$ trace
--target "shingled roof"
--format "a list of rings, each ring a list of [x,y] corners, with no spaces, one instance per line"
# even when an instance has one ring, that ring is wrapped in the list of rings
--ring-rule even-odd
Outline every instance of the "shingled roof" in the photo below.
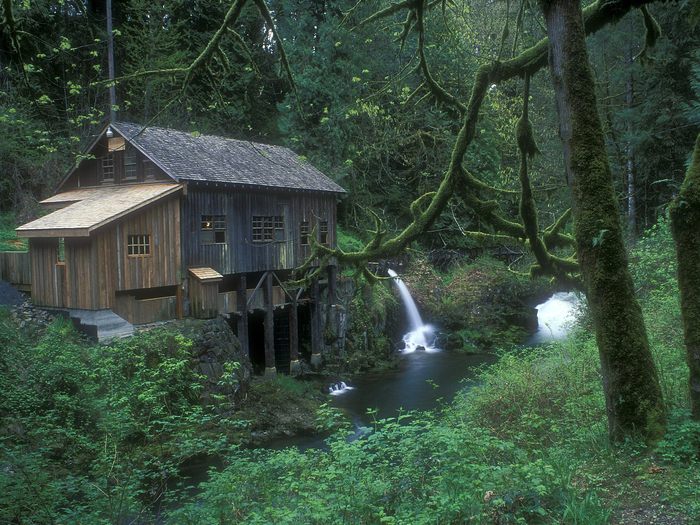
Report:
[[[339,193],[345,193],[344,189],[288,148],[209,135],[197,135],[175,130],[150,126],[144,129],[141,125],[125,122],[115,122],[111,127],[145,154],[167,173],[177,181],[198,181],[247,186]]]

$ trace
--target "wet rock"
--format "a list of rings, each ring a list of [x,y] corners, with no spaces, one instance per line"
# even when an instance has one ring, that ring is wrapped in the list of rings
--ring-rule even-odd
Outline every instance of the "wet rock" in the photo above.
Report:
[[[176,330],[193,342],[191,351],[195,370],[204,377],[204,386],[201,396],[202,403],[219,405],[226,411],[235,409],[245,399],[252,377],[252,366],[248,356],[243,351],[239,341],[224,318],[219,317],[211,320],[200,320],[188,319],[169,323],[168,329]]]

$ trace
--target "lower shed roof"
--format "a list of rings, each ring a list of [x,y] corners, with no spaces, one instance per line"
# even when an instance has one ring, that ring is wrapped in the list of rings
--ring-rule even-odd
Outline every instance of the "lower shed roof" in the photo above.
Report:
[[[182,184],[164,183],[155,183],[78,189],[60,193],[42,201],[43,204],[58,205],[66,204],[62,208],[21,226],[17,228],[18,237],[88,237],[92,231],[140,209],[182,189]]]

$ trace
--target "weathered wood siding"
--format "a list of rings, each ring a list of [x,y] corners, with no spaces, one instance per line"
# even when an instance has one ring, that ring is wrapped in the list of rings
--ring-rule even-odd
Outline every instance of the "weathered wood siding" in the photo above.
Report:
[[[65,238],[64,263],[58,263],[58,239],[30,239],[30,250],[32,265],[32,297],[37,305],[84,309],[102,309],[115,307],[115,291],[178,285],[179,281],[180,257],[179,221],[180,205],[178,198],[171,198],[98,231],[88,238]],[[145,256],[129,256],[127,252],[128,235],[150,235],[150,254]],[[154,309],[163,310],[160,306],[140,310],[147,313]]]
[[[29,252],[0,252],[0,279],[4,280],[13,284],[21,286],[27,286],[31,285],[31,260]]]
[[[107,265],[107,272],[104,264],[100,264],[103,258],[109,257],[109,250],[95,238],[77,239],[67,238],[65,243],[66,293],[66,307],[93,310],[111,307],[114,294],[114,286],[111,277],[112,273]]]
[[[29,239],[29,250],[31,262],[32,284],[31,294],[33,303],[39,306],[60,307],[65,307],[65,289],[66,285],[64,264],[58,261],[58,239]]]
[[[311,248],[300,244],[300,223],[307,220],[310,231],[322,220],[328,221],[328,240],[331,247],[336,245],[336,195],[306,192],[277,192],[266,190],[252,190],[196,187],[191,184],[184,202],[182,221],[183,255],[185,267],[208,266],[223,274],[289,269],[299,266],[309,254]],[[252,216],[284,216],[285,240],[257,243],[252,241]],[[221,244],[202,244],[201,219],[203,215],[226,215],[226,242]]]
[[[219,281],[215,281],[203,282],[194,277],[190,277],[189,284],[191,315],[196,318],[212,318],[218,316],[218,293]]]
[[[115,299],[113,310],[119,315],[133,324],[140,324],[172,319],[177,317],[177,296],[170,296],[139,300],[130,295],[118,295]]]
[[[124,151],[114,151],[114,181],[102,183],[102,158],[108,153],[107,138],[103,137],[89,153],[96,158],[83,160],[65,183],[61,186],[60,191],[65,191],[76,188],[103,185],[124,184],[128,183],[158,181],[173,181],[168,175],[153,163],[150,171],[151,177],[147,177],[146,165],[149,160],[140,151],[136,151],[136,170],[137,176],[136,180],[124,180]]]
[[[222,314],[235,313],[240,313],[238,305],[238,294],[234,291],[228,292],[218,292],[218,313]],[[261,310],[265,308],[263,293],[261,287],[253,297],[254,289],[247,289],[246,297],[246,301],[249,311],[257,310]],[[291,301],[280,286],[273,286],[272,295],[273,305],[276,307],[281,307],[291,302]]]
[[[106,231],[102,234],[116,240],[116,252],[113,257],[117,264],[116,283],[116,290],[126,290],[176,285],[180,282],[181,252],[179,229],[180,217],[180,201],[176,198],[171,198],[140,213],[129,217],[116,225],[116,236],[114,231]],[[127,252],[128,235],[145,235],[150,235],[151,253],[147,256],[129,256]]]

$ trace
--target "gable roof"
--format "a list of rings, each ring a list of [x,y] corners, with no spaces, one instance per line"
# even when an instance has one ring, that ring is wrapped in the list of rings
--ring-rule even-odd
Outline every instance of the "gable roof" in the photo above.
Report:
[[[281,189],[301,190],[336,193],[345,193],[344,189],[288,148],[209,135],[198,135],[166,128],[148,127],[126,122],[114,122],[111,127],[140,150],[176,181],[197,181]]]
[[[182,184],[172,183],[147,184],[84,188],[60,193],[41,202],[48,204],[68,204],[62,208],[21,226],[16,229],[19,237],[87,237],[94,230],[176,192],[182,188]]]

